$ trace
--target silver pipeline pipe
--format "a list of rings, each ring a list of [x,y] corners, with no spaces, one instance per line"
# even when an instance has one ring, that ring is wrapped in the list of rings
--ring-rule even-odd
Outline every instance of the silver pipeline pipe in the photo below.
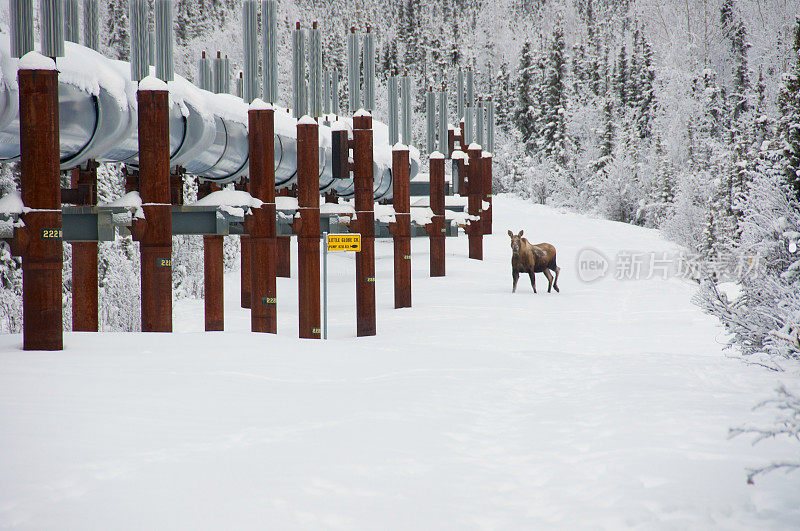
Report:
[[[227,78],[227,73],[225,70],[225,61],[221,56],[221,52],[218,50],[216,56],[213,60],[213,64],[212,68],[213,74],[213,80],[212,82],[213,92],[218,94],[226,92],[224,85]]]
[[[156,54],[155,61],[155,66],[156,76],[163,81],[168,82],[174,79],[174,47],[173,25],[174,17],[172,0],[156,0],[155,7]]]

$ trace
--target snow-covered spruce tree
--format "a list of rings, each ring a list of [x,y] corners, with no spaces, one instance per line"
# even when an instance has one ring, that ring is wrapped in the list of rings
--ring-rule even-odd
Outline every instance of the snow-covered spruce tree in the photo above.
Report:
[[[122,60],[128,60],[130,56],[129,28],[128,15],[128,0],[110,0],[105,6],[105,13],[103,33],[101,36],[102,46],[102,50],[105,55],[112,58]]]
[[[21,331],[22,327],[22,270],[20,257],[12,257],[9,245],[4,242],[0,242],[0,333],[16,333]],[[15,164],[0,164],[0,198],[10,193],[17,193],[19,188],[19,176]]]
[[[784,178],[794,192],[796,197],[800,198],[800,18],[795,29],[795,40],[793,45],[794,57],[793,71],[784,74],[784,84],[779,95],[779,103],[781,114],[780,129],[784,143],[783,151],[784,165],[783,172]]]
[[[570,150],[569,141],[566,132],[567,109],[566,60],[563,30],[558,26],[554,31],[548,58],[543,90],[544,90],[543,105],[540,121],[541,125],[539,138],[537,144],[542,156],[552,161],[558,171],[566,171],[570,158]]]
[[[517,70],[516,87],[516,107],[514,111],[513,120],[516,127],[521,133],[522,139],[531,151],[534,149],[536,137],[538,133],[539,109],[541,102],[540,85],[538,72],[537,55],[534,50],[531,42],[526,42],[523,46],[519,66]]]

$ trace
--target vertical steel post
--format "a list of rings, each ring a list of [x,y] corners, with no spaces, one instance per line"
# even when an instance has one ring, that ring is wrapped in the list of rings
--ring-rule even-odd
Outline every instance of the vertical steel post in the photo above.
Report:
[[[72,331],[79,331],[94,332],[98,331],[98,242],[72,242]],[[87,166],[73,170],[71,177],[71,184],[73,189],[78,189],[82,199],[81,204],[91,206],[96,205],[97,175],[97,164],[93,161],[89,161]]]
[[[468,150],[469,163],[468,170],[468,213],[473,216],[481,217],[481,205],[484,187],[482,176],[483,171],[482,156],[482,151],[480,147],[470,147]],[[467,228],[469,245],[469,258],[479,260],[483,260],[483,223],[480,221],[470,221]]]
[[[329,116],[331,113],[331,78],[330,71],[326,69],[323,73],[323,79],[322,88],[323,92],[322,97],[322,104],[323,106],[322,111],[324,115]]]
[[[392,147],[399,142],[398,103],[398,89],[397,76],[390,75],[388,79],[388,114],[389,142]]]
[[[357,228],[361,235],[362,247],[360,252],[356,254],[356,294],[357,316],[357,337],[376,335],[375,269],[374,254],[374,207],[373,184],[373,136],[371,115],[363,113],[353,117],[355,206],[357,218]]]
[[[487,111],[487,145],[486,150],[491,153],[495,152],[494,151],[495,143],[495,104],[492,98],[490,97],[487,103],[488,104]]]
[[[40,11],[39,24],[42,55],[53,58],[58,57],[63,57],[65,52],[64,37],[64,5],[63,0],[39,0]]]
[[[317,23],[315,20],[309,33],[309,113],[313,118],[318,119],[322,114],[323,109],[322,98],[322,52],[320,31],[317,27]]]
[[[484,135],[485,131],[484,126],[485,122],[484,117],[484,102],[479,98],[477,103],[475,106],[475,120],[474,124],[475,132],[475,142],[483,148],[485,147],[485,137]]]
[[[412,129],[412,98],[410,80],[409,75],[403,75],[400,82],[401,88],[401,132],[403,145],[413,146]]]
[[[358,36],[355,32],[355,28],[351,26],[348,38],[348,43],[347,47],[348,57],[348,102],[350,115],[354,113],[359,109],[360,103],[360,79],[359,44]]]
[[[166,82],[172,81],[174,77],[174,51],[173,22],[174,18],[173,13],[173,0],[156,0],[155,9],[156,49],[156,57],[155,66],[156,76]]]
[[[78,0],[64,0],[64,19],[65,39],[68,41],[76,43],[80,42],[79,10],[78,4]]]
[[[292,34],[293,40],[293,109],[295,118],[300,119],[308,113],[308,99],[306,85],[305,46],[305,31],[301,29],[300,22],[296,22],[296,27]]]
[[[456,123],[457,125],[463,120],[465,115],[464,102],[464,76],[463,72],[459,67],[457,74],[457,96],[456,100],[457,104],[457,116]]]
[[[375,57],[376,53],[374,35],[371,31],[371,27],[367,26],[363,41],[363,50],[362,52],[364,73],[363,71],[364,83],[364,108],[370,112],[374,112],[375,102]]]
[[[83,5],[84,35],[84,46],[95,50],[99,50],[99,37],[100,33],[99,12],[99,4],[98,0],[84,0]]]
[[[319,193],[319,125],[313,121],[300,120],[297,126],[297,156],[299,220],[298,247],[299,273],[298,277],[299,299],[299,338],[317,339],[321,338],[320,307],[320,226]]]
[[[172,277],[171,273],[172,245],[172,231],[170,177],[169,116],[168,90],[143,90],[137,92],[140,189],[146,226],[140,242],[141,268],[141,324],[143,332],[172,332]]]
[[[130,56],[131,78],[134,81],[140,81],[149,75],[149,32],[148,28],[149,16],[149,6],[147,0],[129,0],[130,44]]]
[[[427,153],[430,154],[434,152],[436,148],[436,102],[433,90],[429,88],[426,94],[426,143]]]
[[[482,201],[488,203],[488,208],[482,208],[483,233],[491,236],[493,223],[492,212],[492,154],[486,151],[482,158],[483,169],[482,172],[483,188]]]
[[[62,274],[63,246],[61,237],[62,223],[60,195],[59,142],[58,73],[53,62],[52,70],[36,70],[20,69],[18,73],[21,159],[21,192],[23,204],[33,210],[22,215],[27,243],[22,250],[23,268],[23,350],[63,350],[62,317]]]
[[[34,50],[34,43],[33,0],[10,0],[11,36],[11,56],[15,58],[20,58],[30,51]]]
[[[204,249],[204,307],[205,331],[224,331],[224,237],[220,235],[203,235]],[[198,199],[221,189],[216,185],[207,181],[198,184]]]
[[[278,30],[277,11],[277,2],[274,0],[263,0],[262,5],[263,29],[263,41],[262,45],[263,53],[263,94],[265,102],[274,103],[277,101],[278,72],[277,57],[277,34]]]
[[[339,72],[337,68],[333,68],[331,75],[331,113],[338,117],[341,113],[340,108],[339,85],[340,80],[339,76]]]
[[[252,263],[251,248],[251,238],[246,229],[240,236],[240,304],[242,308],[250,309],[252,305],[251,289],[252,283],[251,267]],[[247,182],[241,180],[235,183],[236,190],[244,191],[248,190]]]
[[[437,277],[445,276],[445,241],[446,231],[444,214],[445,206],[445,156],[434,156],[429,159],[430,175],[430,184],[429,195],[430,207],[433,213],[431,223],[426,227],[429,235],[430,255],[430,277]]]
[[[248,111],[249,129],[250,176],[249,180],[250,194],[263,202],[261,208],[253,208],[248,224],[248,231],[251,237],[251,331],[256,332],[277,333],[276,246],[275,171],[274,142],[274,108],[252,109]]]
[[[404,308],[411,307],[412,294],[411,289],[411,272],[410,195],[410,169],[409,148],[405,147],[394,147],[392,154],[393,198],[396,222],[391,225],[393,238],[394,256],[394,288],[395,308]]]
[[[259,90],[258,69],[258,3],[254,0],[243,0],[243,16],[242,20],[243,38],[243,50],[244,54],[243,63],[244,99],[247,103],[251,103],[262,92]]]
[[[442,153],[446,159],[449,157],[450,153],[448,133],[448,113],[446,88],[443,83],[442,89],[438,94],[439,119],[438,126],[438,151]]]

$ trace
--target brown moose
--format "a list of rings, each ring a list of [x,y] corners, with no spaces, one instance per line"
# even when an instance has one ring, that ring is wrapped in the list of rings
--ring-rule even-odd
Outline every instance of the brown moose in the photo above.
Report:
[[[512,259],[512,268],[513,286],[512,293],[516,291],[519,276],[521,272],[528,273],[534,293],[537,293],[535,282],[535,273],[543,272],[548,280],[548,293],[551,292],[551,288],[555,288],[556,292],[560,292],[557,283],[561,267],[556,264],[556,251],[553,245],[546,243],[532,244],[522,237],[522,229],[517,236],[510,229],[507,234],[511,237]],[[555,279],[551,272],[555,272]]]

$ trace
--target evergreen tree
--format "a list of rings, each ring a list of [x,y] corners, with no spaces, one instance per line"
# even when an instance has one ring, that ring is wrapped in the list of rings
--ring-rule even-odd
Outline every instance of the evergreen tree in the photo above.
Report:
[[[783,153],[783,173],[785,181],[793,190],[797,198],[800,198],[800,18],[795,28],[795,41],[793,46],[795,61],[792,71],[784,75],[784,84],[780,91],[779,103],[781,114],[779,129],[784,144]]]
[[[542,154],[562,168],[566,168],[569,157],[566,129],[567,105],[565,44],[562,28],[557,28],[554,32],[547,63],[547,68],[544,82],[543,107],[541,119],[541,130],[538,144],[542,151]]]
[[[110,57],[121,60],[129,60],[130,56],[130,51],[128,13],[128,0],[110,0],[106,8],[106,16],[104,24],[105,33],[102,37],[104,48],[104,53]]]

